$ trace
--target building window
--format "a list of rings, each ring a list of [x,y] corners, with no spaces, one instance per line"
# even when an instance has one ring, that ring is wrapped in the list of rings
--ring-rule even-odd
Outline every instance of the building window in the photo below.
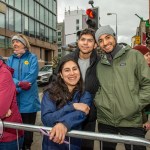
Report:
[[[48,27],[45,27],[45,41],[48,42],[49,40],[49,31]]]
[[[45,7],[49,8],[47,7],[49,7],[49,2],[48,4],[49,0],[45,0]]]
[[[40,24],[40,39],[44,41],[45,39],[44,29],[44,25]]]
[[[0,48],[5,48],[5,37],[4,36],[0,36]]]
[[[1,17],[0,22],[0,26],[1,28],[5,28],[5,15],[2,13],[0,13],[0,19]]]
[[[5,40],[6,38],[6,48],[12,48],[11,39],[12,38],[7,38],[6,36]]]
[[[35,23],[33,19],[29,19],[29,33],[30,37],[35,37],[35,27],[34,23]]]
[[[29,24],[28,17],[25,17],[25,22],[24,33],[25,35],[29,35]]]
[[[15,32],[17,32],[21,33],[22,32],[22,28],[20,27],[22,27],[21,24],[21,14],[17,12],[15,12]]]
[[[34,17],[34,1],[32,0],[30,0],[29,9],[29,15],[33,17]]]
[[[17,1],[19,0],[15,0],[15,8],[19,9],[20,11],[21,9],[21,0]]]
[[[11,9],[7,10],[9,11],[8,16],[8,29],[12,31],[14,31],[14,11]]]
[[[61,48],[60,49],[59,47],[58,52],[61,52]]]
[[[57,16],[53,15],[53,28],[56,29],[56,23],[57,25],[56,20],[57,22],[56,18],[56,17]]]
[[[53,42],[52,41],[53,34],[52,29],[49,29],[49,42]]]
[[[40,0],[40,2],[43,6],[44,4],[44,0]]]
[[[47,24],[48,26],[49,22],[48,17],[49,19],[48,13],[49,15],[48,10],[45,10],[45,24]]]
[[[56,14],[57,11],[56,2],[55,0],[53,2],[53,12]]]
[[[53,11],[52,10],[53,6],[53,0],[49,0],[49,10]]]
[[[58,38],[58,42],[61,42],[61,38]]]
[[[61,32],[57,32],[59,33],[56,35],[61,36]]]
[[[23,1],[25,2],[25,13],[28,14],[29,5],[28,0]]]
[[[14,0],[9,0],[9,5],[14,6]]]
[[[42,59],[42,48],[40,46],[40,59]]]
[[[44,7],[40,6],[40,21],[44,23]]]
[[[52,19],[53,21],[52,17],[52,13],[50,11],[49,16],[49,26],[52,27],[53,22]]]
[[[79,19],[76,19],[76,24],[79,24]]]
[[[76,26],[76,30],[78,31],[79,30],[79,26]]]
[[[40,18],[40,6],[37,2],[36,5],[36,14],[35,12],[36,16],[36,19],[39,20]]]
[[[40,36],[40,25],[37,21],[36,26],[36,36],[39,40]]]

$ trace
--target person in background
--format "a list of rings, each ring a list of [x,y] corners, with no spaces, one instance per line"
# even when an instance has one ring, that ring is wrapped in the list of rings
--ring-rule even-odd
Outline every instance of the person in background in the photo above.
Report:
[[[36,55],[30,52],[30,45],[27,39],[24,35],[20,34],[19,34],[12,36],[12,45],[14,50],[14,54],[11,55],[8,59],[7,64],[14,69],[13,79],[16,86],[17,96],[17,103],[22,117],[23,123],[27,124],[31,124],[34,125],[35,123],[37,111],[40,111],[40,103],[38,93],[38,88],[36,80],[38,75],[38,61]],[[23,150],[29,150],[31,149],[31,145],[33,141],[33,132],[25,131],[23,147]]]
[[[91,94],[87,91],[83,91],[83,88],[82,79],[79,67],[77,63],[74,59],[68,57],[61,60],[58,70],[57,78],[56,80],[51,82],[48,87],[44,92],[44,94],[41,105],[41,116],[43,124],[48,127],[52,127],[52,131],[51,129],[49,136],[44,136],[43,140],[42,149],[45,150],[51,149],[58,150],[68,150],[70,146],[71,150],[80,150],[81,148],[81,139],[73,138],[68,139],[68,137],[65,137],[66,133],[71,130],[81,130],[82,124],[83,122],[86,118],[89,113],[90,107],[90,106],[92,102]],[[66,140],[70,142],[70,145],[66,143],[65,139]]]
[[[133,49],[137,50],[143,54],[145,59],[146,60],[148,65],[150,66],[150,51],[146,46],[142,45],[138,45],[138,46],[133,47]]]
[[[150,48],[149,50],[146,46],[142,45],[138,45],[138,46],[133,47],[133,49],[137,50],[143,54],[146,61],[150,68]],[[150,104],[148,104],[143,110],[143,126],[145,129],[146,130],[150,130],[150,122],[148,120],[148,116],[150,113]],[[148,46],[148,41],[147,44]]]
[[[78,37],[77,45],[77,49],[73,52],[63,57],[71,57],[77,61],[80,67],[81,72],[84,84],[84,90],[90,92],[92,96],[92,99],[94,99],[96,91],[98,90],[99,83],[97,78],[96,75],[96,66],[100,58],[97,53],[96,48],[97,46],[95,38],[95,32],[93,29],[89,28],[81,31]],[[82,131],[88,131],[95,132],[96,120],[96,109],[94,104],[92,101],[92,105],[90,109],[90,112],[87,118],[84,122],[83,124]],[[93,150],[94,148],[94,140],[83,139],[81,149],[84,150]],[[55,75],[57,72],[57,67],[55,70]]]
[[[117,43],[116,35],[113,29],[108,25],[106,26],[101,26],[96,32],[95,37],[98,44],[101,50],[105,52],[97,66],[97,74],[99,81],[100,85],[95,97],[95,101],[97,112],[98,129],[100,133],[118,134],[132,136],[143,138],[145,137],[145,133],[142,127],[143,122],[142,121],[142,109],[150,103],[150,70],[143,56],[140,52],[136,51],[129,46],[125,46]],[[109,142],[103,142],[102,148],[105,150],[115,150],[117,143],[113,143]],[[146,150],[145,146],[134,145],[132,150]],[[130,150],[132,145],[125,144],[126,150]]]
[[[13,81],[12,76],[14,70],[5,64],[1,56],[0,57],[0,109],[0,119],[3,121],[9,122],[22,123],[21,115],[20,115],[17,104],[16,97],[16,90],[15,85]],[[23,140],[23,131],[9,128],[4,128],[4,131],[2,137],[0,137],[0,150],[17,150],[18,148],[22,148]]]

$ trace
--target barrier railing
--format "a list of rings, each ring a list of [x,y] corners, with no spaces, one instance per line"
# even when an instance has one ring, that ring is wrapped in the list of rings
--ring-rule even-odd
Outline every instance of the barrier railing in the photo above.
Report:
[[[116,135],[111,134],[107,134],[92,132],[88,132],[72,130],[73,131],[68,132],[67,135],[67,136],[71,137],[75,137],[83,139],[88,139],[102,141],[107,141],[117,143],[121,143],[135,145],[141,145],[145,146],[150,147],[150,141],[146,139],[142,138],[134,137],[130,136]],[[0,123],[6,128],[10,128],[23,130],[37,132],[41,132],[41,129],[43,129],[47,131],[49,131],[53,128],[48,127],[32,125],[27,124],[13,123],[8,122],[7,122]]]

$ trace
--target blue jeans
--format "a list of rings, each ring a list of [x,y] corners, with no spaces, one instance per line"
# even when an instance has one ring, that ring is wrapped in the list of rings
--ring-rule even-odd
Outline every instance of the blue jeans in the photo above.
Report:
[[[18,150],[17,140],[13,140],[15,141],[7,142],[1,142],[0,145],[0,150]],[[19,147],[20,150],[22,147],[24,138],[22,137],[18,139]]]

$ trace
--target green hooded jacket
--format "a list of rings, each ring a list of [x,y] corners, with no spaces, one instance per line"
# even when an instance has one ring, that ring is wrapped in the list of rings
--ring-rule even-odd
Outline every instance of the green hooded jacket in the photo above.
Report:
[[[142,127],[142,115],[141,110],[148,104],[150,104],[150,69],[147,64],[142,54],[135,50],[131,49],[131,47],[127,45],[127,46],[122,48],[114,57],[112,63],[110,64],[105,54],[97,66],[97,74],[100,84],[100,86],[96,94],[95,100],[95,104],[97,109],[97,119],[98,123],[102,123],[116,127]]]

